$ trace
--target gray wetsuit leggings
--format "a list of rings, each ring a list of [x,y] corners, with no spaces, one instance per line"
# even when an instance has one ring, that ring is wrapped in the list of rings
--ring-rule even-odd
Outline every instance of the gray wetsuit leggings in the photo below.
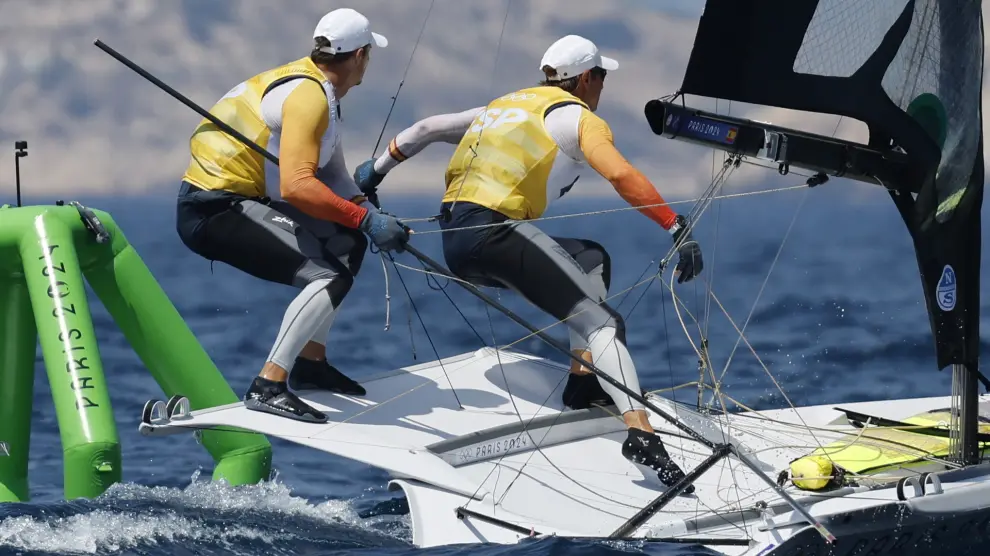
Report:
[[[177,203],[177,231],[184,244],[192,251],[209,260],[222,262],[263,280],[292,286],[302,289],[286,310],[281,327],[267,360],[288,371],[301,350],[310,340],[324,345],[338,307],[350,289],[361,265],[368,243],[363,232],[307,215],[286,202],[251,198],[223,191],[207,191],[183,181]]]
[[[510,221],[507,217],[491,209],[460,200],[454,206],[445,203],[443,212],[450,214],[449,221],[441,220],[444,256],[450,270],[460,278],[477,285],[512,289],[524,296],[529,302],[566,323],[570,332],[572,349],[589,349],[595,365],[634,392],[641,392],[636,370],[626,345],[623,319],[604,302],[610,281],[610,262],[603,246],[588,240],[550,237],[531,224],[521,221],[482,228],[462,229],[468,227]],[[600,378],[600,383],[622,412],[644,408],[641,404]]]

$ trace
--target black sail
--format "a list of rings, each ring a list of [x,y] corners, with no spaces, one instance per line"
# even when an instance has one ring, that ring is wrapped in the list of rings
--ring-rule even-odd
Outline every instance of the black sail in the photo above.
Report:
[[[969,0],[707,0],[680,92],[769,106],[845,116],[864,122],[869,128],[871,148],[904,151],[911,170],[881,185],[888,188],[913,238],[940,369],[956,363],[978,371],[981,243],[981,216],[984,171],[982,133],[983,28],[980,2]]]

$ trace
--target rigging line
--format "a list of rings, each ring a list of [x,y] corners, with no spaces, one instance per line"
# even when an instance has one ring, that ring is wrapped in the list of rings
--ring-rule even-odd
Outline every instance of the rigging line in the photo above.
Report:
[[[701,215],[710,203],[710,199],[721,187],[738,166],[738,157],[728,157],[717,176],[712,181],[704,194],[690,212],[687,227],[679,242],[673,242],[667,253],[661,261],[659,272],[653,275],[649,280],[650,284],[663,273],[671,256],[683,243],[684,235],[691,232]],[[635,309],[646,294],[647,288],[641,294],[625,318],[629,319]],[[653,259],[640,275],[641,278],[653,266]],[[616,310],[623,304],[631,288],[626,291]],[[672,364],[669,368],[671,375],[671,383],[673,383]],[[664,326],[666,331],[666,320],[664,320]],[[670,356],[668,343],[668,357]],[[699,358],[701,358],[700,352],[698,352]]]
[[[656,259],[654,257],[646,266],[637,279],[637,281],[642,280],[644,276],[648,273],[655,263]],[[672,244],[670,249],[665,257],[661,262],[661,274],[668,258],[677,246]],[[678,204],[685,202],[699,202],[705,197],[703,196],[696,199],[678,202],[663,203],[667,205]],[[618,311],[624,303],[627,296],[624,296],[615,307],[615,310]],[[712,188],[712,186],[718,178],[716,180],[712,180],[712,182],[706,190],[706,195]],[[631,311],[626,317],[628,319],[631,315]],[[629,208],[625,207],[621,210],[629,210]],[[650,280],[654,279],[656,276],[655,274]],[[723,172],[720,172],[719,176],[723,175]]]
[[[777,167],[757,162],[744,158],[743,163],[760,168],[774,171],[778,171]],[[789,170],[788,171],[788,175],[793,175],[810,178],[815,176],[812,174],[806,174],[799,171]]]
[[[686,323],[680,313],[678,306],[683,306],[700,330],[701,326],[697,319],[691,313],[684,303],[674,291],[673,286],[674,275],[671,275],[669,288],[678,318],[686,337],[693,348],[700,358],[705,357],[695,344],[693,340],[688,332]],[[726,415],[719,414],[715,416],[714,420],[726,431],[723,434],[731,438],[733,433],[733,425]],[[723,413],[727,412],[725,403],[720,394],[720,391],[716,391]],[[729,461],[729,471],[734,481],[738,482],[735,469]],[[704,390],[704,385],[702,381],[699,381],[699,397]],[[714,383],[715,378],[713,369],[709,368]],[[720,478],[724,477],[724,467]],[[741,504],[741,498],[738,503]],[[723,416],[725,420],[723,423]]]
[[[661,274],[672,256],[683,244],[687,235],[694,230],[701,216],[708,208],[716,191],[720,190],[724,184],[739,165],[739,157],[730,157],[722,167],[721,171],[696,204],[691,209],[687,217],[687,226],[679,241],[673,242],[661,262]]]
[[[856,429],[856,440],[844,443],[834,449],[838,451],[862,441],[867,444],[887,444],[890,451],[915,456],[921,459],[957,468],[962,466],[933,455],[912,445],[881,437],[867,436],[866,441],[860,440],[867,428]],[[776,432],[799,439],[806,437],[809,429],[829,434],[849,436],[853,431],[849,426],[830,428],[822,426],[810,426],[804,427],[792,422],[784,421],[761,415],[752,415],[744,413],[735,413],[734,417],[744,417],[753,421],[771,423],[779,427],[796,429],[793,434],[777,428]],[[736,423],[735,428],[746,435],[755,437],[768,444],[769,447],[751,450],[752,454],[781,449],[813,449],[817,447],[826,454],[829,450],[820,446],[805,444],[783,444],[777,439],[760,432],[766,430],[766,425],[754,423],[750,425]],[[877,425],[868,427],[869,431],[896,430],[904,430],[908,432],[914,428],[930,428],[926,425],[906,426],[884,426]],[[758,412],[726,394],[721,395],[745,410],[754,413]],[[679,387],[689,386],[694,383],[687,383]],[[877,475],[867,475],[875,479]],[[918,457],[918,451],[923,454]]]
[[[716,177],[716,179],[712,180],[708,188],[696,204],[692,207],[688,218],[690,227],[699,216],[705,211],[712,201],[716,191],[720,189],[731,173],[740,165],[741,156],[731,156],[725,161]]]
[[[699,443],[713,450],[714,454],[707,461],[715,464],[716,458],[727,457],[730,453],[748,465],[757,476],[772,486],[800,514],[831,540],[835,537],[813,516],[798,504],[758,467],[757,463],[732,446],[720,446],[709,440],[702,434],[668,414],[667,412],[645,398],[642,394],[631,390],[592,363],[585,361],[566,347],[558,340],[544,333],[537,333],[541,340],[569,358],[588,367],[599,379],[607,382],[639,402],[669,423],[695,438]],[[511,310],[473,286],[464,286],[466,291],[498,310],[515,322],[532,332],[538,332],[537,328]],[[412,255],[428,265],[432,270],[449,275],[449,271],[445,269],[426,255],[411,245],[407,245],[406,250]],[[638,515],[644,515],[645,509]]]
[[[534,446],[520,468],[499,499],[494,505],[500,504],[518,478],[522,476],[526,467],[537,452],[563,477],[569,480],[577,486],[595,496],[612,503],[631,508],[639,507],[609,498],[593,490],[571,477],[547,457],[539,443],[535,441],[528,432],[528,428],[537,417],[540,409],[544,408],[565,378],[560,379],[557,385],[544,400],[532,417],[528,421],[524,422],[510,390],[495,337],[489,308],[485,305],[492,333],[496,356],[506,385],[506,390],[509,395],[518,419],[523,426],[521,433],[527,433]],[[469,504],[477,493],[489,479],[497,468],[501,474],[502,461],[507,457],[514,454],[505,453],[492,463],[492,468],[480,483],[471,497],[467,499],[465,505]],[[548,434],[557,421],[565,413],[561,411],[555,416],[543,438]]]
[[[410,341],[410,346],[412,355],[414,360],[418,360],[417,353],[415,345],[414,334],[412,323],[412,305],[411,300],[407,298],[407,328],[409,333]]]
[[[705,368],[711,370],[711,360],[708,348],[709,329],[711,321],[711,299],[706,293],[705,297],[704,318],[704,328],[701,332],[701,343],[704,351],[703,356],[699,360],[699,382],[703,381]],[[715,267],[720,225],[720,220],[722,203],[718,202],[716,209],[714,237],[711,244],[712,248],[710,259],[708,292],[713,285],[715,277]],[[713,180],[715,171],[716,152],[713,148],[713,154],[711,170]],[[701,408],[703,389],[699,389],[698,407]],[[715,97],[715,113],[717,114],[720,99]],[[731,100],[728,101],[727,115],[731,115]],[[728,153],[722,150],[723,165]]]
[[[699,198],[623,207],[591,211],[539,217],[526,220],[532,223],[536,222],[586,216],[600,215],[620,212],[635,211],[656,207],[671,206],[697,202],[703,200]],[[807,182],[795,185],[771,189],[752,191],[716,196],[711,199],[720,200],[775,193],[807,188]],[[494,227],[510,225],[511,221],[491,223],[460,227],[452,227],[445,230],[430,230],[416,231],[417,234],[426,234]],[[400,218],[404,223],[431,222],[435,221],[436,216],[431,217]],[[797,175],[794,171],[789,173]]]
[[[564,323],[569,319],[584,313],[590,309],[583,309],[564,319],[556,321],[536,331],[523,336],[507,345],[502,346],[501,349],[505,349],[515,345],[533,337],[554,327]],[[423,270],[400,263],[395,263],[395,265],[410,270],[443,277],[474,287],[478,287],[464,280],[455,277],[453,278],[434,272],[427,269]],[[606,298],[600,303],[603,304],[610,300],[642,285],[647,284],[656,279],[654,276],[637,283]]]
[[[436,291],[440,291],[450,303],[455,310],[466,323],[478,339],[482,346],[487,346],[487,345],[483,338],[466,316],[452,299],[446,291],[446,287],[439,284],[439,281],[434,273],[429,272],[424,264],[422,270],[426,275],[427,286]],[[438,286],[434,289],[429,283],[431,276]],[[404,265],[400,265],[406,268],[411,268]],[[412,269],[417,271],[420,269]],[[398,265],[400,263],[393,263]]]
[[[497,42],[490,83],[488,89],[488,94],[490,97],[493,89],[494,89],[501,46],[507,21],[511,8],[512,0],[507,0],[506,7],[500,32]],[[474,160],[478,157],[477,148],[480,144],[485,128],[483,124],[479,131],[478,137],[471,149],[472,155],[458,185],[457,194],[452,202],[449,211],[453,211],[463,190],[463,186],[466,179],[471,170]],[[486,105],[485,109],[481,114],[483,123],[490,106],[497,99],[492,99]]]
[[[823,433],[848,435],[852,432],[848,426],[829,428],[822,426],[809,426],[803,427],[795,423],[781,420],[761,415],[752,415],[744,413],[736,413],[735,416],[768,423],[787,428],[799,429],[793,433],[799,435],[798,438],[803,438],[808,430],[816,430]],[[752,430],[747,429],[745,425],[737,427],[745,433],[760,438],[768,443],[780,444],[768,437],[762,436],[755,431],[764,429],[766,425],[758,425],[754,423]],[[868,437],[873,442],[890,444],[894,445],[893,451],[898,451],[897,446],[906,446],[917,452],[921,449],[893,440],[876,437]],[[926,425],[917,425],[913,427],[891,427],[876,425],[870,427],[870,430],[904,430],[911,433],[910,428],[930,428]],[[743,409],[752,413],[761,413],[726,394],[722,395]],[[957,464],[929,454],[928,459],[952,467],[962,467]],[[786,434],[791,434],[781,431],[777,431]]]
[[[565,319],[557,321],[545,327],[540,329],[536,332],[532,332],[506,345],[501,347],[501,349],[507,349],[526,340],[560,324],[565,323],[567,319],[572,318],[586,311],[586,309],[578,312]],[[392,261],[394,266],[399,267],[433,276],[441,276],[447,279],[463,283],[470,286],[470,282],[468,282],[455,276],[449,276],[436,273],[424,268],[420,269]],[[621,295],[626,295],[632,290],[644,284],[649,287],[657,277],[652,275],[650,278],[640,281],[625,289],[610,295],[605,298],[601,303],[605,303]],[[693,341],[688,335],[688,339],[697,353],[697,348],[693,346]],[[696,323],[698,321],[688,310],[688,313]]]
[[[389,274],[384,255],[380,251],[381,261],[385,282],[385,300],[386,310],[384,331],[390,331],[390,293]]]
[[[524,474],[526,468],[536,453],[540,454],[548,464],[552,467],[563,477],[582,489],[604,500],[632,508],[636,506],[613,500],[593,490],[569,475],[552,461],[544,452],[540,442],[536,442],[528,432],[528,428],[536,417],[540,410],[543,409],[565,379],[567,375],[562,378],[540,406],[529,421],[524,423],[515,401],[514,397],[510,390],[508,379],[505,373],[492,320],[490,308],[486,305],[485,307],[496,355],[496,358],[506,386],[506,390],[520,423],[524,426],[522,433],[527,433],[533,443],[534,448],[516,472],[515,476],[509,483],[496,504],[500,504],[519,478]],[[541,441],[546,438],[559,419],[565,412],[560,410],[549,425]],[[497,459],[497,464],[510,454],[504,454]]]
[[[170,424],[169,427],[175,429],[187,429],[195,432],[208,431],[242,433],[246,431],[233,425],[216,425]],[[718,512],[727,508],[731,514],[742,510],[741,506],[720,498],[724,506],[712,506],[704,505],[708,511],[699,515],[711,515],[715,517],[725,517]],[[847,476],[879,482],[892,482],[900,478],[880,475],[871,475],[852,473],[847,473]],[[378,444],[367,442],[348,442],[348,443],[380,448],[399,449],[392,445]],[[746,498],[754,498],[759,495],[773,490],[770,486],[758,490],[746,492]],[[889,470],[904,470],[920,476],[921,472],[912,470],[903,464],[899,464]],[[828,498],[827,494],[802,491],[803,496],[814,498]],[[628,507],[638,507],[606,498],[599,493],[598,496],[616,504]],[[282,435],[288,439],[305,439],[309,436],[291,435]],[[667,513],[676,514],[690,513],[690,511],[680,510],[671,510]],[[772,447],[758,450],[758,452],[778,449],[781,447]],[[786,448],[802,448],[802,444],[782,447]],[[887,500],[884,498],[862,497],[871,500]],[[939,460],[931,459],[936,463],[944,463]],[[910,446],[905,446],[915,451],[919,450]],[[943,462],[950,466],[952,462]],[[962,467],[957,465],[951,465],[957,468]]]
[[[808,192],[807,189],[805,195],[800,202],[791,221],[775,257],[761,287],[757,297],[743,326],[743,331],[745,330],[749,323],[750,319],[755,311],[756,306],[763,292],[770,275],[774,268],[785,243],[790,234],[798,214],[807,198]],[[715,391],[720,391],[720,386],[734,354],[742,337],[743,332],[740,331],[740,338],[737,338],[736,342],[732,350],[720,376],[714,384]],[[837,121],[831,136],[834,137],[844,117],[840,116]],[[711,296],[709,300],[714,297],[714,292],[710,283],[709,286],[709,292]],[[723,311],[729,319],[731,323],[733,321],[723,307]],[[725,411],[724,400],[720,398],[720,403]],[[781,390],[786,399],[786,394]],[[762,166],[758,164],[753,165]]]
[[[722,372],[714,386],[719,389],[729,366],[740,343],[744,339],[743,335],[750,322],[755,310],[781,254],[789,236],[792,232],[795,223],[802,207],[807,199],[808,191],[806,191],[799,204],[795,212],[773,259],[754,302],[745,321],[733,348],[730,353]],[[714,298],[714,291],[712,295]]]
[[[395,93],[391,98],[391,104],[384,121],[378,138],[372,152],[371,159],[375,158],[389,120],[395,106],[402,87],[407,76],[431,14],[435,0],[431,0],[431,3],[411,52],[405,68]],[[390,295],[388,273],[384,253],[379,251],[385,278],[385,290],[386,312],[385,331],[390,330]],[[377,205],[377,194],[373,193],[368,196]],[[376,251],[372,249],[373,254]]]
[[[674,384],[674,376],[672,364],[672,359],[670,347],[668,326],[666,324],[667,319],[666,314],[665,296],[661,295],[662,318],[664,323],[664,339],[665,341],[669,375],[671,384]],[[675,403],[677,402],[676,393],[676,389],[672,389],[671,394],[672,399]],[[644,293],[649,287],[644,288]]]
[[[781,393],[785,400],[801,421],[802,425],[811,433],[811,428],[804,419],[804,418],[794,405],[771,372],[741,331],[725,310],[717,296],[712,292],[713,298],[726,315],[732,325],[737,331],[742,339],[750,350],[770,379]],[[821,442],[812,432],[812,436],[821,448]]]
[[[690,312],[686,305],[674,291],[673,285],[674,277],[672,274],[668,287],[674,304],[675,312],[689,343],[698,355],[699,359],[703,359],[705,356],[694,343],[687,329],[687,325],[680,313],[679,307],[681,305],[698,327],[700,333],[701,328],[701,324]],[[722,408],[722,413],[714,416],[714,420],[725,429],[724,435],[731,438],[733,427],[727,416],[722,414],[727,413],[724,401],[719,396],[719,401]],[[703,381],[699,380],[699,391],[704,392]],[[735,479],[735,470],[730,466],[730,472]],[[714,382],[714,371],[709,367],[713,382]],[[699,405],[699,413],[701,408]],[[725,420],[723,423],[723,416]]]
[[[379,146],[394,108],[402,87],[406,78],[428,22],[436,0],[431,0],[430,6],[425,17],[418,36],[411,51],[409,58],[399,84],[395,93],[392,97],[392,102],[384,122],[379,136],[374,148],[371,158],[375,158]]]
[[[717,397],[720,407],[721,405],[723,411],[727,411],[724,398],[721,393],[721,384],[725,374],[737,348],[740,340],[743,336],[743,332],[747,326],[758,302],[762,294],[770,275],[774,268],[788,236],[790,234],[798,214],[803,206],[804,202],[807,198],[807,190],[805,195],[797,208],[783,240],[773,261],[758,295],[743,327],[743,331],[739,332],[740,336],[737,340],[732,350],[720,377],[716,380],[714,376],[714,368],[710,369],[714,385],[712,400],[713,403]],[[760,362],[778,389],[793,409],[793,404],[792,404],[783,390],[760,360]],[[709,281],[708,286],[709,295],[706,299],[706,306],[710,308],[710,303],[714,295],[712,285]],[[842,117],[840,116],[832,133],[833,138],[842,122]],[[725,312],[730,321],[733,321],[722,306],[723,313]],[[820,442],[816,436],[812,435],[817,443],[821,446]],[[706,329],[710,319],[710,314],[706,319]],[[673,296],[673,284],[671,280],[671,292]],[[801,418],[803,424],[807,427],[807,423]],[[756,356],[755,350],[750,347]],[[759,163],[753,165],[762,166]],[[677,305],[675,301],[675,309],[677,309]],[[682,326],[684,325],[682,318],[681,320]],[[686,326],[684,330],[687,335]],[[729,427],[731,434],[731,423]],[[680,318],[679,311],[677,316]],[[699,392],[701,390],[699,385]],[[705,347],[703,342],[703,348]]]
[[[456,391],[445,368],[441,357],[431,337],[423,319],[400,273],[396,267],[396,274],[407,296],[411,306],[418,319],[433,350],[438,363],[447,380],[449,386],[460,409],[464,409],[463,405],[460,401]],[[391,253],[388,256],[394,267],[396,264]]]
[[[669,285],[666,286],[670,292],[672,298],[674,302],[675,313],[689,343],[699,357],[699,361],[705,360],[707,356],[707,351],[703,352],[705,346],[698,347],[691,337],[683,317],[679,311],[682,306],[691,319],[697,326],[700,333],[701,329],[701,324],[698,319],[690,311],[682,300],[674,291],[673,283],[674,277],[672,274]],[[708,357],[709,371],[714,385],[715,382],[714,370],[710,368],[710,358]],[[698,382],[700,390],[704,384],[702,375]],[[723,411],[727,411],[723,403]]]

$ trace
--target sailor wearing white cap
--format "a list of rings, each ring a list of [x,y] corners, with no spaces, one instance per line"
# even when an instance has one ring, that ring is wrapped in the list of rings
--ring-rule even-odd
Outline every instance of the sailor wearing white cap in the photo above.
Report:
[[[483,107],[427,118],[400,132],[379,159],[366,161],[355,171],[355,181],[365,194],[372,194],[386,172],[434,141],[458,144],[446,170],[441,225],[445,260],[453,274],[476,285],[513,289],[541,309],[569,325],[572,351],[636,393],[640,388],[635,365],[626,348],[623,318],[605,303],[610,282],[610,257],[599,243],[584,239],[550,237],[527,221],[540,218],[550,203],[570,191],[588,165],[608,181],[620,196],[683,243],[679,249],[678,282],[689,281],[702,271],[701,250],[686,228],[684,219],[669,208],[649,179],[627,161],[615,147],[610,126],[595,114],[607,73],[620,67],[616,60],[601,55],[592,40],[570,34],[552,43],[539,63],[544,79],[539,85],[502,95]],[[642,404],[575,363],[561,397],[564,404],[575,409],[615,403],[630,431],[621,451],[626,458],[653,470],[669,486],[685,475],[667,453],[660,437],[654,433]]]
[[[191,160],[183,179],[178,200],[177,229],[183,244],[204,258],[225,263],[257,278],[301,289],[284,314],[281,326],[264,366],[243,397],[247,408],[305,421],[325,422],[327,417],[297,397],[288,389],[324,389],[350,395],[365,395],[366,389],[328,363],[325,348],[329,329],[360,268],[367,245],[366,235],[383,250],[401,250],[409,232],[392,216],[379,212],[362,194],[346,168],[339,128],[339,100],[363,80],[373,47],[386,47],[387,38],[371,31],[368,19],[354,9],[340,8],[325,14],[314,29],[314,47],[310,55],[261,73],[233,87],[210,111],[259,145],[280,158],[277,166],[204,118],[190,139]]]

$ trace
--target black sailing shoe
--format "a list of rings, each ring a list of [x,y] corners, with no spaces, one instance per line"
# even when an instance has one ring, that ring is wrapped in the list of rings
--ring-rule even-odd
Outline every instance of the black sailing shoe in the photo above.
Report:
[[[314,409],[288,390],[286,383],[269,380],[259,376],[255,378],[248,390],[243,397],[245,407],[250,410],[268,413],[300,421],[316,423],[323,423],[327,421],[326,415]]]
[[[679,466],[671,460],[663,445],[662,440],[656,435],[634,428],[629,428],[627,440],[622,445],[622,455],[635,464],[647,467],[656,472],[660,481],[669,487],[686,476]],[[694,492],[695,488],[693,484],[683,490],[682,494],[690,494]]]
[[[361,396],[366,395],[366,390],[360,384],[346,376],[326,361],[314,361],[297,356],[287,382],[293,390],[324,390],[348,395]]]
[[[585,374],[570,373],[562,395],[563,404],[575,410],[588,408],[597,405],[605,406],[614,405],[614,401],[603,389],[597,376],[593,373]]]

